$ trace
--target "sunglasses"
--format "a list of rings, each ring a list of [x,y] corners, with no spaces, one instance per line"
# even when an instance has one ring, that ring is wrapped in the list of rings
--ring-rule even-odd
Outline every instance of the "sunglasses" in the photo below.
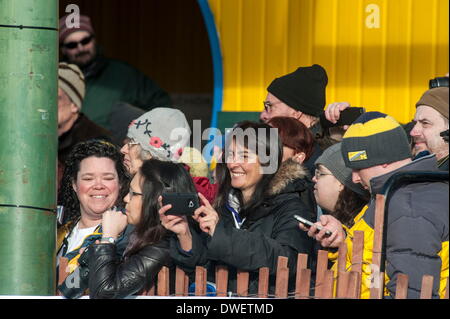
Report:
[[[68,49],[73,49],[77,48],[80,43],[83,47],[84,46],[90,43],[94,37],[95,36],[91,35],[87,37],[82,39],[83,40],[79,41],[80,42],[74,41],[62,44],[62,46]]]

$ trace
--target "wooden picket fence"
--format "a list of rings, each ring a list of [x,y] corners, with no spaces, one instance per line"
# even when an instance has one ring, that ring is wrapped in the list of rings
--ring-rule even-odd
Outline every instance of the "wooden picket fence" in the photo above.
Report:
[[[360,299],[364,244],[364,232],[355,230],[352,245],[351,269],[346,269],[347,244],[343,243],[338,249],[337,270],[337,277],[335,278],[333,270],[328,269],[328,252],[324,250],[318,250],[315,284],[314,289],[310,289],[312,270],[307,268],[308,254],[298,254],[296,274],[295,294],[288,296],[288,281],[289,275],[288,258],[279,256],[278,260],[274,295],[270,297],[304,299],[316,298],[327,299],[335,298],[344,299]],[[379,268],[381,259],[382,237],[385,199],[384,195],[377,195],[376,202],[373,254],[372,264]],[[154,287],[143,294],[149,296],[171,296],[169,288],[170,279],[169,268],[163,267],[157,277],[156,290]],[[215,270],[216,297],[227,297],[228,271],[226,267],[218,266]],[[182,269],[177,268],[175,275],[175,293],[174,297],[188,296],[189,279]],[[256,297],[265,299],[269,297],[269,268],[259,268],[258,292]],[[196,267],[195,280],[195,296],[206,296],[207,270],[202,267]],[[244,271],[237,271],[237,287],[235,297],[248,297],[249,273]],[[423,275],[420,299],[428,299],[432,298],[433,282],[440,279],[427,275]],[[397,281],[395,299],[407,299],[408,276],[404,274],[398,274]],[[372,285],[379,288],[370,288],[370,299],[382,299],[384,289],[384,272],[375,277],[379,279],[379,283]],[[59,271],[59,285],[66,279],[67,259],[61,257]],[[445,299],[449,299],[449,283],[447,278]]]
[[[337,277],[334,276],[334,272],[328,268],[328,252],[323,250],[318,251],[315,287],[310,288],[312,270],[307,268],[308,255],[299,253],[297,263],[295,294],[288,296],[288,280],[289,276],[288,257],[278,257],[274,298],[283,298],[308,299],[312,298],[323,299],[337,298],[342,299],[360,299],[364,242],[364,233],[356,231],[353,241],[353,248],[352,265],[350,269],[346,269],[346,263],[347,247],[345,243],[339,248],[337,264]],[[189,280],[184,271],[177,267],[175,275],[175,294],[170,294],[169,287],[170,277],[169,268],[163,267],[157,276],[157,286],[142,294],[149,296],[189,296],[188,291]],[[227,297],[228,269],[223,266],[218,266],[215,271],[216,297]],[[259,268],[258,294],[251,297],[264,298],[269,298],[269,267]],[[207,269],[197,266],[195,276],[195,296],[206,296]],[[235,297],[248,297],[249,272],[237,271],[237,287]],[[407,298],[408,280],[408,275],[400,274],[397,279],[396,299],[403,299]],[[434,277],[426,275],[422,279],[421,299],[431,299]],[[59,285],[68,277],[65,271],[67,264],[67,258],[60,258]],[[379,289],[374,288],[370,298],[381,298],[384,285],[381,281]],[[384,274],[380,272],[379,279],[384,282]],[[447,289],[445,298],[448,298],[448,280]],[[315,291],[311,296],[310,290]]]

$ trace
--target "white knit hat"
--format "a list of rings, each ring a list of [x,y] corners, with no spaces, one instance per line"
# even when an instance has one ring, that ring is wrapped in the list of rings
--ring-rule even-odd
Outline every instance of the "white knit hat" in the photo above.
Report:
[[[190,128],[185,116],[180,110],[169,108],[159,107],[145,113],[135,120],[131,121],[128,131],[127,137],[140,144],[143,149],[151,153],[152,157],[156,158],[163,161],[170,161],[177,162],[182,154],[184,147],[189,144],[191,132]]]

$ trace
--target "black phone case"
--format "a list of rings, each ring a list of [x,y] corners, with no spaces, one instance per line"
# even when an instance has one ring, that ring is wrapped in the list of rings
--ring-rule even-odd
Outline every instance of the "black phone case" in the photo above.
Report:
[[[325,116],[324,113],[320,116],[320,121],[321,125],[323,128],[327,128],[339,126],[350,125],[361,115],[366,111],[363,107],[351,107],[346,109],[345,109],[341,112],[339,120],[334,125],[333,123],[328,121]]]
[[[170,204],[172,205],[172,208],[168,210],[165,214],[168,215],[174,215],[178,216],[189,215],[193,215],[194,211],[199,207],[199,199],[197,194],[193,193],[162,193],[162,200],[163,206]]]
[[[364,108],[356,107],[351,107],[349,108],[344,110],[341,114],[340,119],[335,123],[339,126],[347,125],[351,125],[358,117],[364,113]]]

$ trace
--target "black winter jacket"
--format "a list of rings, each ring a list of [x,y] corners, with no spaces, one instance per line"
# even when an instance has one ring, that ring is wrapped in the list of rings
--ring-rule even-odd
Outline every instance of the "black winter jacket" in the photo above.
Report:
[[[294,162],[284,163],[273,179],[265,201],[258,209],[249,214],[240,229],[236,228],[232,214],[225,206],[218,210],[220,218],[212,237],[191,227],[193,242],[192,250],[188,253],[182,250],[176,237],[171,240],[171,256],[178,265],[194,279],[193,275],[196,265],[206,267],[208,271],[208,280],[214,282],[215,266],[220,265],[226,265],[229,271],[228,282],[228,291],[236,292],[236,278],[237,270],[250,271],[249,286],[249,295],[256,294],[258,290],[258,269],[267,266],[270,270],[270,293],[274,293],[275,278],[278,256],[284,256],[290,258],[288,263],[291,291],[294,286],[296,272],[297,254],[302,253],[310,255],[313,247],[313,241],[307,234],[299,229],[298,223],[292,215],[297,214],[310,220],[313,213],[309,211],[300,198],[298,189],[294,185],[300,185],[294,181],[306,177],[306,170],[300,165]]]
[[[163,266],[169,266],[170,259],[169,254],[169,240],[164,240],[155,245],[147,245],[138,252],[120,261],[116,254],[116,246],[112,244],[95,244],[90,247],[89,256],[89,267],[90,271],[89,282],[89,292],[90,298],[123,298],[149,288],[153,284],[158,273]]]

